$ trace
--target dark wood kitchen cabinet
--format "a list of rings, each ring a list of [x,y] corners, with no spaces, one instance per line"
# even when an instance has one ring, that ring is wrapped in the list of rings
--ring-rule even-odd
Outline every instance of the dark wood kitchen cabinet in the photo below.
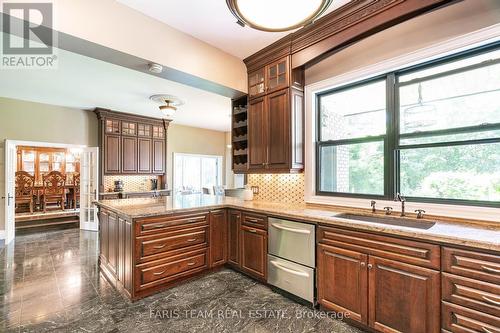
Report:
[[[215,211],[211,211],[209,216],[210,230],[210,267],[213,267],[225,264],[227,261],[227,219],[226,210],[223,209]]]
[[[440,272],[433,270],[392,260],[370,256],[368,263],[368,292],[369,326],[379,331],[385,331],[407,333],[431,333],[440,331]]]
[[[105,174],[119,174],[121,170],[121,139],[119,135],[109,134],[104,135],[104,142],[101,146],[105,153],[101,152],[101,157],[104,153],[104,162],[103,162]]]
[[[236,210],[229,210],[228,213],[228,264],[238,267],[240,266],[240,236],[241,216],[241,212]]]
[[[266,103],[265,105],[266,98],[262,97],[249,102],[248,115],[248,142],[249,146],[248,167],[249,170],[259,170],[264,168],[267,160],[267,139],[266,135],[267,131],[265,124],[267,127],[266,116]]]
[[[303,71],[299,69],[292,73],[288,56],[249,74],[248,131],[248,173],[268,172],[275,173],[300,172],[303,168],[304,121],[303,106]]]
[[[368,283],[367,266],[368,256],[362,253],[320,244],[317,249],[318,300],[322,304],[332,310],[339,312],[349,313],[350,318],[364,324],[368,323],[368,306],[367,289]]]
[[[138,173],[151,174],[152,172],[152,160],[153,156],[152,151],[152,140],[148,138],[144,138],[138,137]]]
[[[246,273],[260,280],[265,281],[267,280],[267,231],[246,226],[241,226],[241,269]]]
[[[136,174],[138,170],[137,168],[138,156],[137,152],[138,150],[137,144],[138,142],[136,137],[122,136],[122,147],[121,151],[122,163],[122,173],[127,173]]]
[[[350,313],[350,318],[381,332],[422,333],[440,333],[440,249],[438,245],[412,241],[331,227],[321,226],[318,229],[318,301],[325,309]]]
[[[99,108],[94,110],[98,117],[99,121],[99,133],[101,170],[100,185],[100,192],[104,191],[102,180],[105,175],[119,175],[152,174],[160,176],[160,188],[165,184],[166,176],[166,167],[167,129],[169,124],[168,120],[139,116],[102,109]]]
[[[155,139],[154,138],[152,146],[153,160],[152,164],[153,166],[153,170],[152,170],[154,174],[161,174],[165,173],[166,156],[165,153],[165,140],[161,140]]]
[[[240,229],[240,266],[242,271],[262,281],[267,281],[267,217],[263,215],[257,214],[243,213]]]

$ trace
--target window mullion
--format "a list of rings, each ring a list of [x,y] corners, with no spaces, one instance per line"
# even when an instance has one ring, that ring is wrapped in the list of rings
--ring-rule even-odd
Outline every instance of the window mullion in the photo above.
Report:
[[[394,73],[389,73],[386,81],[387,109],[387,138],[385,144],[385,162],[384,166],[385,174],[385,196],[389,199],[393,198],[396,191],[396,187],[397,185],[395,172],[397,171],[395,167],[396,165],[395,152],[396,150],[398,121],[397,112],[397,104],[396,77]]]

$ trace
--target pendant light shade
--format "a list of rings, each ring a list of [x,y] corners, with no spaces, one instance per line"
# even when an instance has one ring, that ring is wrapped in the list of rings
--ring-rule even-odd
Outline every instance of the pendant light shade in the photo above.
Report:
[[[299,28],[312,22],[322,14],[330,5],[333,0],[226,0],[228,6],[233,15],[237,18],[239,24],[243,24],[259,30],[274,32],[287,31]]]

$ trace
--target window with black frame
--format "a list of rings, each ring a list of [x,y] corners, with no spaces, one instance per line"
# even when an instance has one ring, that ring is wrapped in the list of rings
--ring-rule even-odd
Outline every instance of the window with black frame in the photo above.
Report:
[[[500,50],[490,47],[405,70],[389,73],[382,77],[336,89],[317,95],[317,154],[316,194],[362,197],[383,197],[391,200],[398,191],[413,201],[437,202],[493,206],[500,205]]]
[[[318,131],[319,135],[318,154],[318,181],[317,186],[318,192],[327,193],[333,193],[384,196],[384,153],[387,136],[386,132],[386,79],[377,79],[377,80],[335,90],[321,95],[318,100],[319,111],[318,116]]]

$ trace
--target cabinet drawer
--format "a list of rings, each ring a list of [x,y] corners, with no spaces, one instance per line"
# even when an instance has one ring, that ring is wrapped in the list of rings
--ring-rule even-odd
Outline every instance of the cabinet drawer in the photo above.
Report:
[[[267,216],[263,215],[247,213],[243,213],[243,220],[242,224],[251,227],[256,228],[263,229],[267,230]]]
[[[153,234],[154,233],[167,232],[185,229],[186,228],[208,225],[208,212],[204,213],[190,214],[179,215],[150,218],[143,219],[136,222],[136,236]]]
[[[318,242],[325,244],[343,248],[394,260],[440,270],[440,249],[438,245],[395,238],[331,227],[321,226],[317,230],[317,236]]]
[[[137,251],[138,256],[137,260],[143,260],[150,256],[158,254],[166,254],[170,251],[187,247],[200,244],[208,245],[208,226],[201,226],[203,227],[191,228],[185,230],[144,237],[136,240],[139,251]]]
[[[457,333],[471,333],[475,332],[488,333],[500,333],[500,319],[483,313],[445,302],[442,302],[442,328],[450,332]]]
[[[168,282],[176,279],[202,270],[207,268],[207,249],[194,251],[162,261],[157,261],[149,264],[136,266],[136,278],[139,285],[137,289],[143,289]]]
[[[500,285],[491,284],[446,273],[443,273],[442,282],[442,296],[443,300],[470,308],[482,312],[492,315],[496,317],[500,318]]]
[[[443,261],[442,266],[443,271],[459,275],[493,283],[499,285],[500,285],[500,256],[465,250],[444,247],[442,254]]]

